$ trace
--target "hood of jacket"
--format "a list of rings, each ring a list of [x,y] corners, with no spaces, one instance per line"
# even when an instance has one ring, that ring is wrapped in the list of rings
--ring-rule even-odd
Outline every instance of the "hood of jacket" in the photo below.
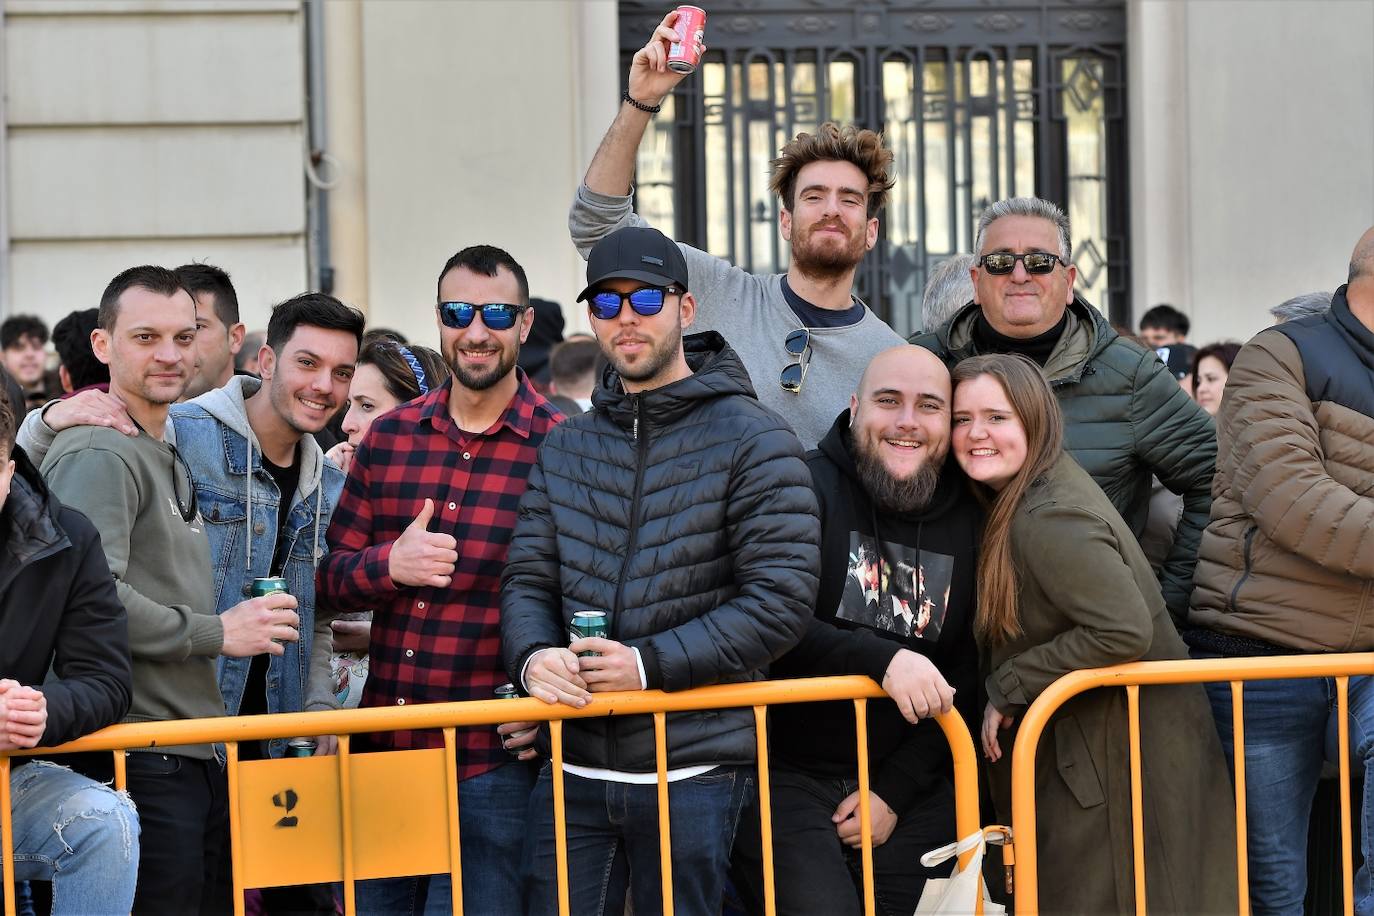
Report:
[[[592,398],[594,407],[604,410],[614,423],[633,430],[636,419],[654,426],[670,425],[705,401],[729,395],[744,395],[750,398],[757,398],[749,375],[740,359],[721,334],[713,331],[684,336],[683,344],[685,356],[692,375],[662,387],[633,394],[624,391],[619,373],[608,363]]]
[[[262,470],[262,450],[248,421],[246,401],[261,389],[263,382],[255,376],[236,375],[224,386],[210,391],[186,403],[172,408],[173,414],[192,418],[197,408],[243,438],[247,445],[247,455],[240,457],[226,440],[224,446],[226,467],[232,475],[244,475],[247,501],[245,523],[250,529],[245,538],[249,553],[248,562],[251,568],[253,485],[254,470]],[[323,493],[322,478],[325,461],[324,454],[312,435],[301,436],[299,448],[300,470],[297,494],[280,494],[280,518],[284,518],[299,498],[304,499],[314,492],[315,538],[319,536],[323,511]],[[314,543],[312,553],[318,564],[319,544]]]
[[[69,539],[57,520],[59,504],[22,448],[16,445],[11,454],[17,466],[0,517],[5,539],[0,544],[0,595],[4,592],[24,566],[71,545]]]
[[[1053,384],[1075,383],[1080,380],[1088,363],[1101,354],[1119,336],[1102,313],[1076,294],[1067,308],[1069,324],[1044,366],[1045,374]],[[973,340],[973,332],[983,308],[979,304],[971,302],[957,312],[950,322],[935,332],[940,344],[959,359],[978,355]]]

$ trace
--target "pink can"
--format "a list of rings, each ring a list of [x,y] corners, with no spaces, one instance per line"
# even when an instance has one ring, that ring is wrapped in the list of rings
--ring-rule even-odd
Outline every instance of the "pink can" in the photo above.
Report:
[[[670,46],[667,66],[675,72],[686,74],[693,73],[698,67],[700,55],[697,48],[704,42],[704,29],[707,13],[697,6],[683,5],[677,8],[678,15],[674,27],[678,37]]]

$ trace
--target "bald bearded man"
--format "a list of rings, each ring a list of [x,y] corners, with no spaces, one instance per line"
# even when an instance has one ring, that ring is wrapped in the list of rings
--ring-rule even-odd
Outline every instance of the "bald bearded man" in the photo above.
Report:
[[[950,436],[951,377],[942,362],[927,349],[907,345],[884,350],[869,363],[849,404],[808,458],[820,508],[822,568],[815,616],[802,642],[772,667],[773,678],[866,674],[884,687],[891,699],[869,703],[868,728],[875,884],[880,912],[911,913],[927,878],[937,874],[918,865],[919,856],[954,836],[952,773],[946,740],[936,723],[925,719],[956,706],[971,726],[977,713],[977,658],[972,633],[980,510],[955,462],[946,460]],[[777,912],[862,913],[857,765],[853,704],[848,701],[772,707],[769,728]],[[757,811],[742,818],[732,877],[753,913],[764,912]]]

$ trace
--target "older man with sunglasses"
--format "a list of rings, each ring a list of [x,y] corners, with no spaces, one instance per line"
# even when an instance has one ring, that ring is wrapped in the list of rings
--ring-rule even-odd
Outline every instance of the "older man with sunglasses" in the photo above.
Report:
[[[1037,362],[1051,381],[1065,415],[1065,446],[1098,483],[1139,539],[1145,527],[1153,477],[1184,498],[1184,511],[1159,577],[1164,599],[1177,623],[1186,619],[1200,536],[1208,521],[1217,450],[1214,424],[1208,414],[1189,398],[1154,352],[1118,335],[1101,313],[1075,293],[1068,217],[1054,203],[1030,197],[1001,200],[984,210],[979,221],[973,267],[974,299],[939,329],[911,339],[935,352],[951,367],[963,358],[982,353],[1018,352]]]
[[[441,350],[453,371],[453,379],[376,420],[356,450],[327,538],[330,554],[319,568],[320,597],[340,611],[375,610],[370,645],[370,670],[360,705],[397,708],[418,703],[489,699],[504,682],[499,632],[499,586],[519,502],[541,443],[561,417],[517,366],[517,355],[533,323],[525,272],[509,253],[490,246],[472,246],[452,256],[439,275],[437,311]],[[462,845],[462,911],[497,916],[520,911],[519,863],[526,830],[526,807],[536,773],[512,754],[529,757],[534,734],[529,723],[510,723],[499,728],[459,729],[457,774]],[[449,912],[452,887],[447,874],[362,882],[358,894],[359,911],[395,913]],[[405,731],[368,735],[353,746],[369,750],[402,750],[444,747],[441,731]]]

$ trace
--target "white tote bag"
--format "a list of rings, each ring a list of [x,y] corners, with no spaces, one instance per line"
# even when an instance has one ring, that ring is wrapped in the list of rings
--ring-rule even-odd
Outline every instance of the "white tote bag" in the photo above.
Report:
[[[952,916],[956,914],[974,914],[977,900],[980,894],[983,902],[982,912],[988,916],[997,916],[1006,912],[1005,907],[990,900],[982,877],[981,870],[987,842],[1005,843],[1005,836],[999,828],[973,834],[954,843],[932,850],[921,857],[921,864],[930,867],[950,859],[955,859],[951,877],[927,879],[923,892],[913,916]],[[972,849],[973,854],[965,868],[959,869],[957,857]]]

